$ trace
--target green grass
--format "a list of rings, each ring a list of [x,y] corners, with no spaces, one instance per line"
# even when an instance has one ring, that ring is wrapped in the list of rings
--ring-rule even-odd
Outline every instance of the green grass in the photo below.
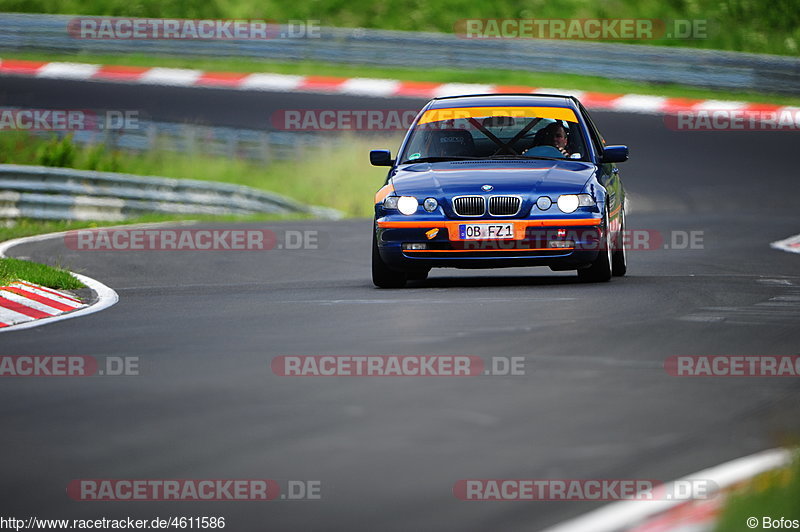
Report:
[[[411,0],[346,2],[341,0],[317,0],[302,2],[283,0],[140,0],[133,2],[126,0],[0,0],[0,11],[18,12],[151,17],[264,19],[285,22],[292,19],[321,21],[322,26],[358,27],[420,31],[453,32],[456,21],[466,18],[522,18],[531,19],[597,18],[652,19],[668,20],[681,19],[703,19],[709,21],[710,30],[706,38],[678,40],[666,38],[644,41],[648,44],[698,47],[774,54],[797,55],[800,42],[800,11],[795,0],[773,0],[767,3],[757,0],[564,0],[552,2],[546,0],[475,2],[468,0]]]
[[[11,282],[22,280],[30,282],[54,289],[78,289],[85,286],[65,270],[45,265],[12,258],[0,258],[0,284],[5,285]]]
[[[380,139],[352,138],[336,145],[323,143],[312,149],[313,157],[299,155],[297,160],[276,161],[267,165],[254,161],[211,156],[200,153],[180,153],[158,150],[141,153],[110,150],[101,145],[91,147],[74,145],[69,140],[32,136],[25,132],[0,132],[0,163],[27,164],[43,164],[55,160],[58,166],[80,169],[110,171],[143,175],[203,180],[244,185],[285,195],[305,204],[332,207],[344,212],[348,216],[369,216],[372,211],[372,197],[383,181],[387,170],[370,166],[367,153],[373,148],[388,148],[394,150],[399,144],[400,138]]]
[[[782,517],[789,520],[800,520],[800,457],[796,456],[791,467],[768,472],[757,477],[740,490],[732,495],[726,502],[724,510],[715,530],[719,532],[726,532],[748,530],[746,523],[747,519],[755,516],[759,522],[757,530],[762,530],[762,517],[766,516],[776,520]]]
[[[544,73],[497,69],[455,70],[441,69],[389,68],[353,65],[342,65],[304,61],[290,63],[237,59],[210,59],[163,57],[148,55],[117,55],[111,56],[88,54],[48,54],[37,52],[0,52],[1,58],[46,61],[73,61],[90,63],[148,67],[157,66],[243,73],[266,72],[285,74],[380,78],[435,82],[482,83],[583,90],[613,93],[632,93],[672,97],[733,100],[791,105],[800,105],[800,97],[741,91],[723,91],[684,86],[675,84],[654,84],[614,80],[605,78],[568,74]]]

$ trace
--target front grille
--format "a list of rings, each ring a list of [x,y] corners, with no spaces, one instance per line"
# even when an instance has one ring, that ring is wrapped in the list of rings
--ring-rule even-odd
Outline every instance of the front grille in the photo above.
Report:
[[[455,213],[460,216],[482,216],[485,211],[485,199],[481,196],[461,196],[453,199],[453,205]]]
[[[511,196],[493,196],[489,198],[489,214],[496,216],[513,216],[519,211],[521,204],[521,200],[519,197]]]

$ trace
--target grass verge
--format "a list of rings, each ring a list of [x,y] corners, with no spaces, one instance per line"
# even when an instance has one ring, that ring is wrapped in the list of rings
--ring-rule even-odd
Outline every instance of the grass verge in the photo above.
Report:
[[[748,530],[747,520],[751,518],[757,519],[757,526],[748,528],[760,530],[770,528],[781,529],[790,528],[797,529],[800,525],[790,526],[764,526],[764,518],[769,518],[771,523],[782,518],[800,523],[800,458],[797,453],[790,467],[771,471],[756,477],[727,499],[723,512],[715,528],[715,532]]]
[[[387,170],[370,166],[367,153],[373,148],[389,148],[393,150],[399,145],[400,138],[371,138],[355,137],[335,143],[322,143],[312,149],[313,153],[296,160],[278,160],[267,165],[254,161],[211,156],[200,153],[180,153],[163,150],[150,151],[143,153],[111,150],[101,145],[89,146],[75,145],[69,140],[37,136],[24,132],[0,133],[0,163],[58,166],[87,170],[95,170],[220,182],[244,185],[285,195],[305,204],[332,207],[344,212],[348,216],[369,216],[372,212],[372,197],[383,181]]]
[[[84,287],[83,283],[73,277],[70,273],[63,269],[23,260],[12,258],[0,258],[0,285],[6,285],[12,282],[22,280],[41,285],[47,287],[57,289],[78,289]]]
[[[455,70],[447,69],[421,69],[393,67],[380,67],[300,61],[290,63],[237,59],[209,59],[166,57],[143,55],[52,54],[33,52],[0,52],[0,57],[7,59],[77,62],[128,66],[186,68],[214,71],[250,73],[265,72],[285,74],[398,79],[408,81],[479,83],[591,91],[614,93],[628,93],[685,98],[734,100],[785,105],[800,105],[800,97],[785,95],[739,91],[722,91],[671,84],[653,84],[616,80],[598,77],[568,74],[544,73],[496,69]]]

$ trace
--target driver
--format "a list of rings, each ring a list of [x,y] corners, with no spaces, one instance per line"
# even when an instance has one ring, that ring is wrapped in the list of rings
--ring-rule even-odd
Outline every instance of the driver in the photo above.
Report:
[[[563,125],[558,122],[553,122],[537,132],[534,141],[534,146],[525,151],[522,155],[553,157],[569,157],[569,153],[566,148],[568,141],[568,134]]]

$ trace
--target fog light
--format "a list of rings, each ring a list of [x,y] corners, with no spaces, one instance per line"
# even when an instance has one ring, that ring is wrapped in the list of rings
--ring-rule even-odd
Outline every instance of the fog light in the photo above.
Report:
[[[423,205],[424,209],[428,212],[432,212],[436,210],[438,207],[438,203],[436,199],[434,198],[428,198],[424,200]]]
[[[537,199],[536,204],[539,209],[545,211],[543,210],[548,210],[552,204],[552,200],[548,197],[546,196],[542,196]]]
[[[569,248],[574,247],[574,242],[569,240],[565,240],[563,241],[549,241],[548,246],[548,247],[553,248]]]
[[[428,248],[428,245],[425,243],[404,243],[402,246],[404,250],[424,250]]]

